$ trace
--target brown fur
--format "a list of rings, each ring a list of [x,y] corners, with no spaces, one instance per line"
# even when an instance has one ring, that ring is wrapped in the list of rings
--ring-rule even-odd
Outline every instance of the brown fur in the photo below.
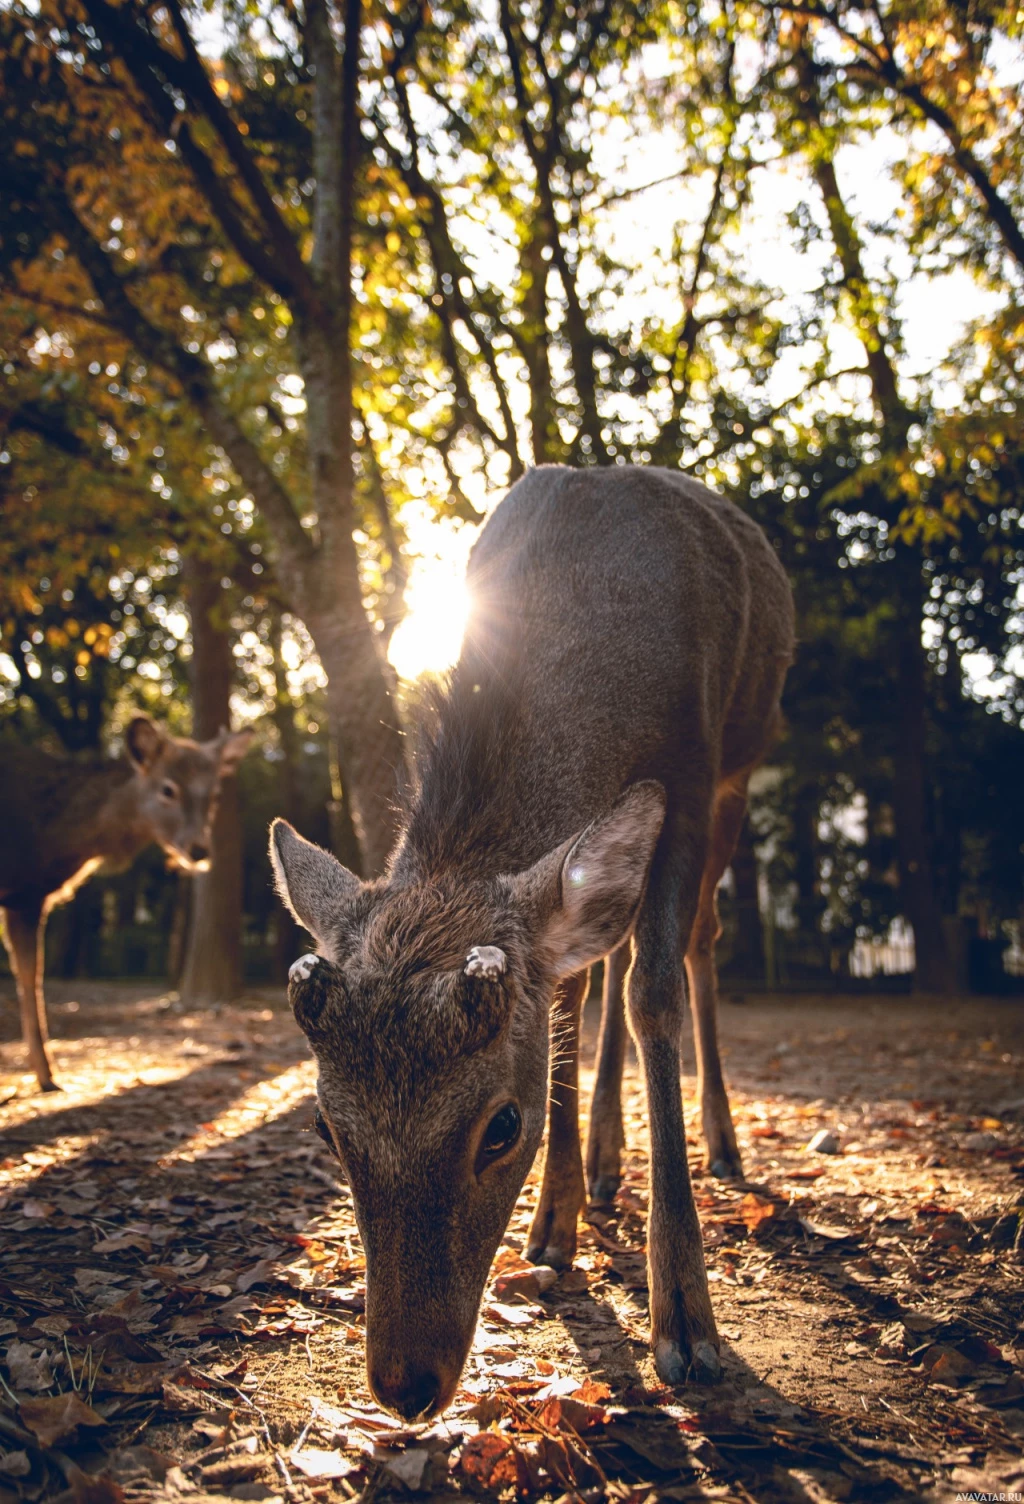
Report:
[[[270,847],[281,894],[317,940],[324,961],[297,969],[290,996],[318,1059],[320,1108],[350,1182],[367,1258],[367,1357],[370,1385],[381,1401],[407,1417],[436,1413],[452,1397],[468,1350],[487,1270],[545,1129],[551,1007],[559,1049],[551,1070],[549,1153],[529,1251],[537,1260],[570,1261],[584,1185],[578,1135],[576,1041],[586,968],[611,951],[602,1094],[588,1165],[609,1184],[618,1175],[623,946],[633,943],[628,1012],[644,1068],[651,1122],[650,1281],[653,1343],[658,1370],[666,1381],[715,1377],[721,1366],[686,1158],[679,1075],[684,955],[693,991],[708,1138],[726,1173],[738,1167],[714,1030],[714,888],[729,857],[747,772],[770,744],[793,637],[789,585],[762,533],[737,507],[672,472],[623,468],[577,472],[555,467],[533,471],[514,487],[481,533],[468,570],[474,608],[460,660],[440,701],[400,840],[387,877],[365,886],[278,821]],[[465,975],[465,954],[478,945],[500,947],[508,965],[493,981]],[[504,1132],[514,1106],[523,1126],[514,1143]]]
[[[4,915],[4,937],[19,993],[23,1033],[32,1066],[43,1090],[54,1087],[46,1046],[47,1031],[43,985],[43,937],[47,915],[57,904],[67,902],[103,862],[125,866],[149,843],[158,841],[181,868],[195,870],[208,859],[211,826],[220,778],[236,768],[247,747],[250,733],[222,734],[206,744],[171,737],[147,717],[139,715],[127,727],[125,759],[92,765],[59,758],[5,739],[0,741],[0,907]]]

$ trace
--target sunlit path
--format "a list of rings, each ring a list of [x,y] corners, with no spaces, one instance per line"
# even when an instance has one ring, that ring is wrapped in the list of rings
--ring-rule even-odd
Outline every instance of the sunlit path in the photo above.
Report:
[[[1004,1209],[1014,1201],[1024,1160],[1022,1023],[1011,1004],[919,1004],[905,998],[756,998],[723,1007],[722,1038],[748,1183],[731,1187],[703,1175],[693,1076],[683,1082],[705,1249],[727,1369],[718,1390],[664,1390],[651,1370],[643,1240],[648,1198],[646,1108],[634,1061],[627,1060],[624,1101],[627,1146],[617,1206],[582,1225],[575,1269],[542,1283],[520,1255],[539,1184],[535,1166],[498,1256],[460,1393],[440,1427],[401,1431],[368,1400],[364,1371],[364,1263],[347,1193],[311,1124],[312,1067],[281,996],[209,1015],[204,1024],[118,990],[82,989],[82,1015],[57,1013],[83,1037],[57,1043],[67,1067],[87,1043],[92,1065],[70,1073],[66,1101],[20,1097],[0,1109],[0,1342],[6,1384],[26,1396],[36,1371],[68,1389],[64,1343],[76,1368],[91,1363],[91,1405],[106,1429],[70,1431],[61,1444],[93,1472],[131,1467],[126,1438],[176,1458],[208,1493],[218,1494],[228,1474],[277,1497],[284,1470],[321,1488],[334,1475],[398,1499],[404,1468],[422,1480],[421,1497],[469,1490],[483,1465],[557,1466],[536,1438],[551,1433],[580,1474],[598,1466],[625,1497],[651,1478],[670,1497],[784,1504],[800,1480],[814,1476],[817,1500],[917,1499],[952,1479],[1008,1479],[1024,1408],[1017,1326],[1024,1314]],[[597,1017],[587,1009],[581,1087],[590,1094]],[[148,1462],[136,1476],[141,1499],[166,1497]],[[837,1154],[809,1154],[807,1143],[822,1128],[835,1135]],[[118,1063],[131,1056],[146,1079],[127,1081]],[[227,1460],[215,1449],[233,1410]],[[96,1088],[106,1064],[110,1090]]]

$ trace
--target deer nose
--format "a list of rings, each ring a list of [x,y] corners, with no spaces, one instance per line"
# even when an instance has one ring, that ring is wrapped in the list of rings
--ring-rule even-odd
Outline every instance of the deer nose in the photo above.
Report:
[[[410,1369],[399,1376],[373,1375],[372,1388],[382,1405],[409,1421],[428,1418],[434,1412],[441,1389],[441,1382],[438,1375],[427,1369]]]
[[[189,856],[192,861],[197,862],[205,861],[209,856],[209,850],[208,846],[200,842],[194,842],[189,849]]]

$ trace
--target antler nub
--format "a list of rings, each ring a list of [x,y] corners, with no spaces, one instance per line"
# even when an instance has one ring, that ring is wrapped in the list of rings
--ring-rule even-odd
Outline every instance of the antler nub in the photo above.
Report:
[[[475,946],[468,952],[464,972],[465,976],[478,977],[488,981],[495,981],[507,971],[507,959],[504,952],[496,946]]]
[[[303,982],[309,979],[315,969],[320,963],[321,958],[317,954],[307,953],[294,962],[289,968],[288,975],[289,982]]]

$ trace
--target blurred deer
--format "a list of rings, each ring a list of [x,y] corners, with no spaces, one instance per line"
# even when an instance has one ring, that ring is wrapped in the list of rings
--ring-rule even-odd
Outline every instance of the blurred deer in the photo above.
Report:
[[[739,1162],[716,1042],[715,891],[736,843],[749,773],[771,743],[793,640],[792,596],[782,568],[760,529],[739,508],[679,474],[658,469],[542,467],[518,482],[487,523],[472,554],[468,578],[473,605],[461,657],[440,703],[404,828],[386,878],[364,883],[280,820],[272,827],[271,854],[281,895],[320,947],[292,967],[291,1002],[318,1061],[319,1126],[338,1156],[351,1189],[367,1263],[367,1362],[370,1387],[381,1403],[408,1419],[433,1416],[451,1401],[471,1342],[489,1267],[550,1118],[544,1179],[527,1251],[536,1263],[571,1263],[585,1187],[576,1107],[579,1018],[590,964],[608,954],[613,1013],[632,941],[627,1007],[645,1078],[651,1139],[648,1249],[652,1348],[663,1382],[715,1381],[722,1368],[688,1166],[680,1081],[685,959],[689,974],[705,1132],[718,1172],[738,1173]],[[614,1042],[606,1071],[606,1141],[594,1167],[602,1195],[618,1175]]]
[[[152,841],[162,846],[176,866],[190,873],[209,868],[211,828],[220,780],[236,769],[248,746],[251,732],[223,733],[205,744],[173,737],[146,716],[136,716],[126,729],[124,758],[90,765],[61,758],[0,738],[0,906],[4,919],[4,937],[19,996],[23,1037],[41,1089],[56,1090],[46,1049],[48,1035],[43,990],[45,921],[53,906],[68,901],[103,862],[124,867]]]

